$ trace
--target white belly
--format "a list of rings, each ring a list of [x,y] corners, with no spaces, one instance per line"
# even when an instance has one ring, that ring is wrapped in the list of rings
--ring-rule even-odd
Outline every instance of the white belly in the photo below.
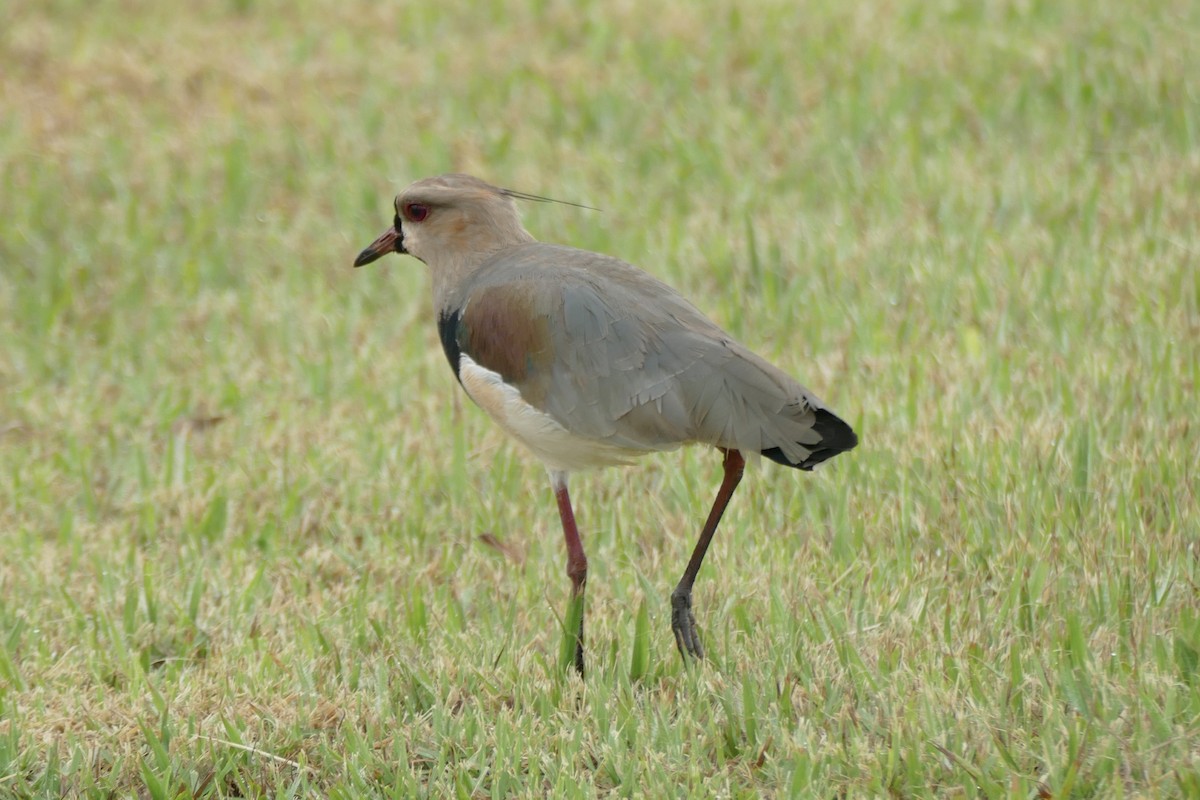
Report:
[[[511,436],[521,443],[552,470],[571,471],[610,465],[631,463],[632,458],[647,454],[643,451],[621,448],[598,441],[577,436],[571,433],[555,419],[526,402],[515,387],[505,383],[499,374],[477,364],[465,354],[460,354],[459,377],[463,387],[474,402],[484,410]]]

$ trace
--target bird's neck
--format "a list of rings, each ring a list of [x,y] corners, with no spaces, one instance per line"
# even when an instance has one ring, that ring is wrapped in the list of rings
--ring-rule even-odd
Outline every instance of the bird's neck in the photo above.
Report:
[[[466,279],[477,271],[482,262],[475,261],[439,259],[439,263],[431,265],[431,278],[434,309],[439,312],[462,304],[458,295],[462,293]]]
[[[430,263],[430,267],[434,307],[438,312],[461,306],[477,273],[488,265],[498,254],[537,241],[530,235],[521,229],[522,236],[487,247],[476,247],[455,255],[444,254],[434,263]]]

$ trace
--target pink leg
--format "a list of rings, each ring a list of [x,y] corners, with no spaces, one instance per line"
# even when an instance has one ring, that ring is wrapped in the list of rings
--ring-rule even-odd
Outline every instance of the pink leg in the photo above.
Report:
[[[716,498],[682,578],[671,595],[672,613],[671,623],[679,651],[686,661],[688,655],[703,659],[704,652],[695,628],[695,622],[691,607],[692,587],[711,541],[726,507],[743,475],[745,461],[739,450],[724,450],[724,476]]]
[[[567,474],[563,472],[551,472],[551,479],[561,519],[567,550],[567,573],[572,583],[572,603],[583,603],[587,574],[587,560],[575,520],[567,488]],[[579,608],[579,626],[576,639],[575,660],[575,668],[580,675],[584,675],[583,640],[583,608]]]

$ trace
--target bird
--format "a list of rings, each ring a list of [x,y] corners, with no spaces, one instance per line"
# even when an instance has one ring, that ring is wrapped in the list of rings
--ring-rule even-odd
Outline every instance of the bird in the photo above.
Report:
[[[799,382],[737,341],[668,284],[616,257],[536,240],[524,227],[515,201],[549,199],[499,187],[471,175],[450,173],[415,181],[395,196],[393,224],[356,256],[354,267],[365,266],[392,252],[414,257],[428,265],[440,344],[459,384],[475,404],[547,467],[565,539],[572,602],[578,604],[573,667],[584,676],[583,608],[589,566],[568,491],[568,476],[582,470],[630,463],[638,457],[691,444],[711,445],[722,454],[723,479],[682,576],[671,594],[671,627],[682,661],[705,658],[692,607],[693,586],[724,511],[743,476],[747,455],[806,472],[859,443],[855,431]]]

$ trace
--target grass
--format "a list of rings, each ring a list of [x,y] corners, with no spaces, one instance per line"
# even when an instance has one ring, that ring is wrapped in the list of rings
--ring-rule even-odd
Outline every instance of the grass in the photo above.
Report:
[[[0,792],[16,797],[736,796],[1200,797],[1200,610],[1197,388],[1199,373],[1200,8],[1193,3],[891,2],[585,6],[549,0],[502,4],[195,3],[180,7],[62,0],[9,8],[0,54],[0,389]],[[700,448],[651,458],[637,468],[577,476],[571,485],[590,558],[587,681],[563,673],[557,651],[570,588],[549,484],[460,393],[437,345],[424,266],[397,258],[354,272],[349,262],[390,220],[390,195],[409,180],[452,169],[605,210],[530,205],[525,223],[539,237],[621,255],[676,285],[740,338],[802,379],[858,428],[863,445],[813,476],[752,464],[696,584],[696,608],[710,660],[686,670],[671,641],[668,600],[719,479],[719,457]]]

